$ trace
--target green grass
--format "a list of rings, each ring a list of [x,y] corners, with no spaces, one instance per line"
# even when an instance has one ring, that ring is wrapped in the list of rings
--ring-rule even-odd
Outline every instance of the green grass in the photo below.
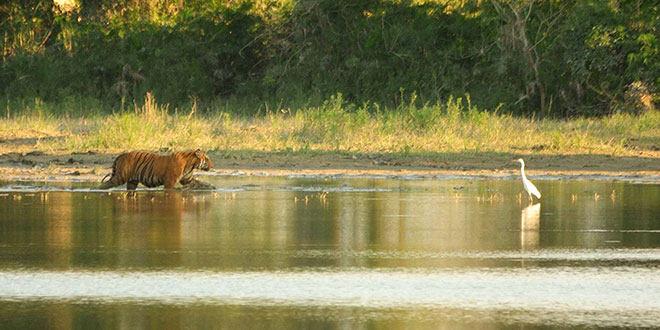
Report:
[[[228,152],[245,150],[306,153],[311,152],[379,153],[435,155],[443,153],[467,153],[496,152],[500,153],[589,154],[631,155],[646,148],[660,146],[660,111],[650,111],[639,115],[621,114],[598,118],[556,119],[543,119],[523,118],[475,108],[468,98],[451,98],[444,104],[416,106],[414,100],[396,109],[381,109],[379,105],[371,103],[356,105],[344,101],[341,95],[336,95],[319,107],[301,109],[265,108],[260,115],[246,116],[234,114],[227,105],[213,111],[199,112],[194,104],[187,109],[171,109],[166,105],[158,104],[149,94],[143,105],[109,115],[93,115],[87,118],[49,115],[47,106],[42,104],[40,111],[32,110],[23,115],[0,119],[0,137],[18,136],[35,132],[40,136],[65,136],[61,139],[39,141],[37,149],[66,152],[144,150],[172,149],[176,150],[197,148]]]

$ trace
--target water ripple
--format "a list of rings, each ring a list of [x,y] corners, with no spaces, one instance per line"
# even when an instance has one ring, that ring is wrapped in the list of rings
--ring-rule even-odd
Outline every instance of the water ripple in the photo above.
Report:
[[[357,250],[311,249],[309,250],[297,250],[293,251],[281,250],[265,251],[259,253],[282,255],[301,258],[327,258],[334,259],[347,257],[381,259],[449,259],[496,259],[500,260],[513,259],[545,260],[552,261],[660,261],[660,249],[543,249],[527,251],[512,250],[500,251],[410,251],[394,250],[390,251],[382,250]]]
[[[0,300],[29,299],[50,299],[61,300],[78,299],[115,300],[154,300],[167,303],[184,303],[188,302],[305,305],[328,306],[350,306],[376,308],[443,307],[474,309],[490,309],[494,308],[517,309],[583,310],[596,311],[608,310],[655,311],[660,314],[660,269],[639,267],[584,267],[580,268],[558,267],[550,270],[543,268],[465,269],[427,270],[357,269],[348,271],[248,272],[170,271],[157,272],[87,271],[42,271],[20,270],[0,272]]]

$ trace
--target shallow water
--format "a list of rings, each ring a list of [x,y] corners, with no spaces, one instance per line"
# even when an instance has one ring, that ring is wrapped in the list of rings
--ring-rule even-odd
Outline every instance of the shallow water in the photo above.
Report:
[[[234,329],[273,328],[296,329],[327,328],[423,329],[526,328],[657,328],[660,313],[660,185],[598,180],[534,180],[543,195],[542,202],[530,206],[519,180],[485,180],[476,178],[430,179],[263,177],[204,176],[220,189],[208,192],[165,192],[159,189],[140,190],[134,198],[128,198],[123,190],[97,191],[91,183],[60,183],[0,182],[0,328],[195,329],[221,328]]]

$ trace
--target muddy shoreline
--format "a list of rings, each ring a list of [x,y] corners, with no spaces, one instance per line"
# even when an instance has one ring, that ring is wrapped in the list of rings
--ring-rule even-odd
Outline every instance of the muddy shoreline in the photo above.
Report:
[[[336,154],[252,152],[209,152],[214,167],[209,175],[242,175],[287,176],[388,177],[400,178],[415,177],[464,177],[507,178],[519,175],[519,166],[511,160],[518,155],[490,153],[468,154],[440,154],[429,156],[408,156],[381,154]],[[588,155],[524,155],[527,165],[526,171],[531,177],[557,179],[593,179],[660,182],[660,152],[658,155],[628,156]],[[41,151],[22,152],[0,154],[0,181],[100,181],[105,174],[109,173],[112,162],[117,153],[104,153],[98,152],[49,154]]]

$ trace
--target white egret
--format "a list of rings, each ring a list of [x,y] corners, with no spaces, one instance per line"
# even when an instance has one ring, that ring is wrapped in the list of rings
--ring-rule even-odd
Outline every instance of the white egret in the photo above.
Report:
[[[533,201],[532,195],[536,196],[539,200],[541,198],[541,194],[535,186],[531,181],[527,179],[524,172],[525,164],[522,158],[513,161],[515,162],[516,161],[520,162],[521,166],[521,173],[523,184],[523,186],[525,190],[528,194],[530,201],[531,204]]]

